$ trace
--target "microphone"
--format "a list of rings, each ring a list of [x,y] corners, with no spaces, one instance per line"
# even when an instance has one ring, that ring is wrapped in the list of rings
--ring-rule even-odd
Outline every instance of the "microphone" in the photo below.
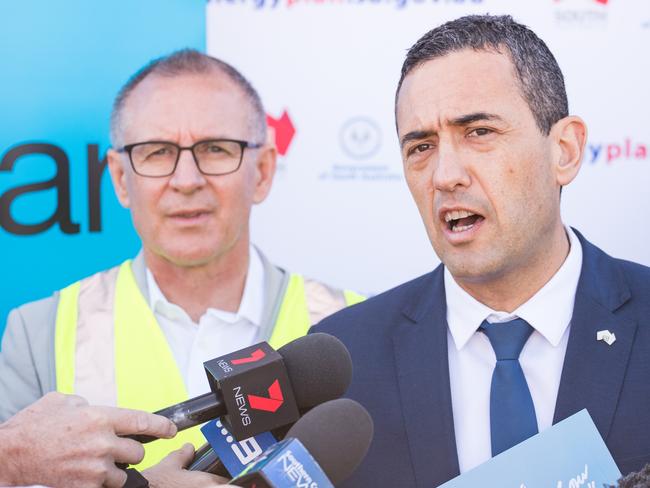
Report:
[[[323,333],[315,333],[294,340],[275,351],[266,343],[261,343],[209,361],[204,364],[212,392],[205,394],[155,412],[173,421],[179,431],[198,425],[219,417],[224,417],[223,421],[238,441],[294,422],[299,416],[298,408],[305,409],[343,395],[351,382],[352,364],[349,353],[341,341],[333,336]],[[129,437],[143,443],[156,440],[151,436],[135,435]]]
[[[293,424],[283,426],[277,429],[236,442],[219,419],[207,422],[201,429],[208,442],[196,450],[194,459],[186,469],[190,471],[201,471],[228,478],[235,474],[239,473],[249,464],[267,449],[279,440],[283,439]]]
[[[297,421],[287,434],[287,438],[268,449],[239,475],[230,482],[244,488],[286,488],[298,486],[317,486],[321,488],[337,486],[347,479],[361,463],[369,448],[373,435],[373,423],[368,411],[358,403],[349,399],[337,399],[322,404],[314,408]]]
[[[349,386],[352,368],[347,350],[338,340],[333,341],[331,336],[326,335],[318,341],[295,341],[281,348],[283,355],[290,358],[286,365],[292,378],[298,374],[303,381],[303,387],[294,388],[299,409],[302,414],[314,406],[340,397]],[[285,437],[293,424],[289,424],[273,429],[268,432],[236,442],[220,420],[210,421],[201,428],[208,442],[196,451],[194,459],[187,469],[191,471],[202,471],[226,477],[239,473],[254,459],[269,447]],[[300,370],[302,361],[294,360],[300,355],[306,357],[325,356],[335,367],[320,364],[321,371],[314,367],[310,372]],[[299,348],[299,352],[286,354],[285,350]],[[311,334],[315,336],[323,334]]]

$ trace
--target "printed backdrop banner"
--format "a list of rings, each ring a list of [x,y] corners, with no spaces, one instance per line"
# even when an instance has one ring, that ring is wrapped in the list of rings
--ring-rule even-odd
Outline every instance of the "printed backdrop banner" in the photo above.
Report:
[[[103,161],[108,144],[109,117],[112,101],[120,87],[134,71],[151,59],[183,47],[205,48],[205,2],[201,0],[115,0],[107,2],[33,0],[1,3],[0,57],[2,61],[0,155],[0,249],[2,253],[2,278],[0,282],[0,336],[9,309],[27,301],[41,298],[87,274],[114,265],[136,253],[140,246],[127,213],[116,202]]]
[[[278,262],[335,284],[370,292],[380,291],[432,269],[439,262],[432,250],[403,178],[393,116],[394,92],[406,51],[420,36],[440,23],[467,14],[510,14],[536,31],[548,44],[565,74],[571,112],[586,119],[590,132],[581,175],[563,193],[563,218],[611,254],[650,265],[650,228],[643,223],[650,219],[650,121],[647,109],[650,105],[650,57],[646,52],[650,44],[650,3],[644,0],[534,0],[519,2],[500,0],[210,0],[207,15],[207,52],[237,65],[259,90],[281,143],[281,167],[269,200],[254,211],[253,239]]]
[[[444,21],[469,13],[509,13],[537,31],[556,55],[566,76],[571,112],[582,116],[591,127],[582,175],[563,193],[564,219],[612,254],[650,265],[648,188],[650,181],[649,80],[650,4],[645,0],[539,0],[520,2],[501,0],[210,0],[152,0],[99,2],[38,0],[27,2],[2,2],[0,40],[3,77],[0,98],[3,122],[0,134],[0,247],[3,259],[0,301],[0,334],[9,308],[45,296],[79,278],[132,256],[140,246],[127,212],[117,205],[103,161],[108,144],[108,118],[113,97],[130,74],[152,58],[186,46],[205,50],[232,63],[251,79],[263,97],[281,156],[279,170],[270,198],[253,212],[253,239],[275,262],[326,281],[368,292],[377,292],[432,269],[437,263],[405,184],[395,134],[393,114],[394,91],[405,52],[424,32]]]

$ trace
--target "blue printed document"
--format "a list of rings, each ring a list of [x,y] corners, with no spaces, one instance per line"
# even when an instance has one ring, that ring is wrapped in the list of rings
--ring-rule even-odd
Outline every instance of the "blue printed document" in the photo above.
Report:
[[[604,486],[615,485],[621,474],[591,418],[585,409],[493,458],[485,463],[440,486],[440,488],[473,488],[480,487],[517,488],[600,488]]]

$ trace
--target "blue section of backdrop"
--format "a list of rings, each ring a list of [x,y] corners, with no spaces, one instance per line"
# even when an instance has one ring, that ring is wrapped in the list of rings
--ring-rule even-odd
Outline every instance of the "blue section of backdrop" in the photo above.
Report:
[[[101,161],[109,144],[108,134],[110,108],[116,92],[131,74],[150,59],[183,47],[205,50],[205,0],[119,0],[105,1],[69,0],[63,2],[31,1],[3,2],[0,11],[3,26],[0,33],[0,57],[2,64],[0,99],[2,126],[0,133],[0,247],[2,254],[2,277],[0,281],[0,336],[4,330],[6,316],[10,309],[22,303],[50,295],[53,291],[97,270],[109,267],[137,253],[139,241],[131,225],[128,212],[120,207],[114,195],[107,169],[103,174],[98,191],[87,183],[89,151],[92,167],[98,167],[92,152],[95,144]],[[66,234],[58,223],[38,233],[17,235],[17,225],[34,225],[48,220],[59,206],[59,221],[68,222]],[[49,152],[58,152],[58,163],[48,154],[25,154],[26,146],[19,150],[23,155],[14,160],[17,146],[35,142],[49,144]],[[15,195],[12,189],[53,179],[58,172],[57,187]],[[88,201],[101,192],[101,231],[91,231],[91,222],[98,227],[97,215],[91,219]],[[69,179],[70,217],[63,216],[65,204]],[[64,178],[66,156],[70,170],[70,178]]]

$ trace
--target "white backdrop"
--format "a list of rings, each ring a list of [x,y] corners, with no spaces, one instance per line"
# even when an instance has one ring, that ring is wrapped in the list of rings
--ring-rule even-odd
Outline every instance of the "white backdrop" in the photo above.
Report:
[[[404,181],[394,126],[393,97],[405,52],[420,36],[440,23],[470,13],[510,14],[533,29],[549,45],[564,72],[571,113],[584,117],[589,127],[589,140],[580,176],[563,193],[563,221],[580,229],[589,239],[613,255],[650,265],[650,88],[650,2],[644,0],[352,0],[211,0],[207,6],[207,52],[231,63],[240,69],[259,90],[269,115],[279,120],[285,111],[288,117],[278,124],[278,133],[289,140],[292,124],[296,132],[283,156],[271,196],[253,214],[253,239],[276,263],[328,282],[368,292],[379,292],[432,269],[438,263]]]

